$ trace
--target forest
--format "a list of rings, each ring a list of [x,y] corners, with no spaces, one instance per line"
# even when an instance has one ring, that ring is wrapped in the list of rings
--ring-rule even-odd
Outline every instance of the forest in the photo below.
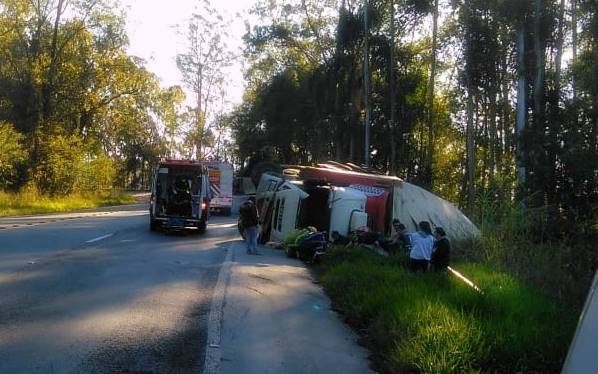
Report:
[[[482,243],[464,247],[461,256],[486,262],[531,281],[555,295],[568,295],[579,305],[598,264],[598,256],[590,244],[597,238],[598,174],[598,2],[592,0],[526,1],[492,0],[436,0],[302,1],[259,1],[253,10],[261,22],[249,26],[245,37],[246,89],[243,103],[229,116],[240,160],[269,159],[286,164],[311,164],[326,160],[367,164],[373,169],[418,184],[455,203],[470,215],[485,233]],[[370,143],[366,153],[365,137],[369,135]]]
[[[534,258],[507,264],[511,252],[493,256],[504,243],[525,241],[515,252],[528,254],[537,245],[551,245],[551,266],[561,269],[571,284],[587,283],[598,262],[598,255],[590,247],[598,232],[598,25],[597,0],[257,0],[247,20],[220,13],[207,1],[198,1],[198,13],[191,15],[181,34],[189,47],[175,58],[184,80],[181,86],[163,87],[143,60],[127,53],[126,13],[111,0],[1,0],[0,5],[0,191],[33,189],[51,197],[83,191],[146,188],[154,166],[163,157],[212,158],[233,162],[243,173],[262,159],[285,164],[313,164],[327,160],[363,164],[377,172],[394,175],[431,190],[462,208],[491,238],[470,255],[497,258],[500,265],[527,274]],[[246,89],[241,103],[228,113],[222,109],[227,83],[225,70],[236,58],[243,61]],[[245,22],[244,50],[238,56],[226,46],[227,28],[233,22]],[[563,293],[563,281],[550,288]]]

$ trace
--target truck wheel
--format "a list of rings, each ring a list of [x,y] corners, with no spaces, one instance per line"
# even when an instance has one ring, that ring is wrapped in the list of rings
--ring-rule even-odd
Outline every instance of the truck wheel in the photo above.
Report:
[[[223,215],[226,216],[231,216],[231,209],[230,207],[228,208],[224,208],[223,211]]]
[[[150,231],[157,231],[158,227],[159,229],[159,224],[154,219],[150,218]]]
[[[200,234],[204,234],[206,232],[207,228],[207,223],[204,221],[200,221],[200,223],[198,225],[198,233]]]

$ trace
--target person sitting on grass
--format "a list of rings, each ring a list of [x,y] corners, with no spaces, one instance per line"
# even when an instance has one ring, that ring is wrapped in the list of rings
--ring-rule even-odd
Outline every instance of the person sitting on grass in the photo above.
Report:
[[[346,245],[350,244],[351,240],[347,237],[342,235],[337,231],[332,231],[331,236],[331,244],[336,245]]]
[[[368,226],[364,226],[359,228],[352,233],[352,244],[357,245],[374,246],[378,246],[382,238],[382,234],[378,232],[371,230]]]
[[[409,238],[411,246],[410,253],[409,252],[410,259],[408,267],[410,271],[415,272],[420,271],[424,272],[428,271],[430,261],[434,244],[434,237],[432,234],[430,223],[426,221],[421,221],[418,225],[419,231],[407,234]]]
[[[431,258],[431,263],[433,271],[446,271],[449,265],[450,253],[450,243],[447,237],[446,233],[442,227],[436,227],[435,232],[436,242],[435,240],[433,251]]]

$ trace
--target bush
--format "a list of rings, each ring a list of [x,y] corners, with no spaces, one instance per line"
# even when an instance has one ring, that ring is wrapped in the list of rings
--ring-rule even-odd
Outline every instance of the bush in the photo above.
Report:
[[[90,160],[86,160],[82,168],[82,174],[80,179],[75,188],[80,191],[87,191],[110,190],[114,185],[116,173],[116,168],[114,162],[110,158],[103,154],[99,154],[101,155],[94,157]]]
[[[4,189],[13,187],[18,182],[19,170],[24,167],[25,162],[27,159],[27,153],[23,146],[23,135],[16,131],[12,125],[5,122],[0,121],[0,189]]]
[[[558,372],[564,358],[575,324],[575,314],[568,313],[535,289],[502,272],[478,265],[456,265],[460,270],[480,286],[485,293],[478,293],[459,280],[446,274],[413,274],[406,271],[396,259],[379,257],[361,249],[333,247],[320,268],[322,282],[334,305],[358,331],[362,332],[364,340],[375,354],[376,369],[389,373],[399,372],[456,373],[477,371],[500,372]]]
[[[35,182],[41,193],[55,196],[60,195],[64,196],[74,193],[95,192],[105,190],[110,190],[113,186],[116,173],[116,169],[113,161],[103,153],[97,154],[89,150],[80,137],[73,135],[69,136],[55,135],[40,138],[39,161],[35,169]]]
[[[75,191],[77,182],[82,173],[85,152],[82,141],[78,136],[53,135],[39,138],[38,159],[38,163],[35,167],[35,183],[42,193],[53,195],[67,195]]]

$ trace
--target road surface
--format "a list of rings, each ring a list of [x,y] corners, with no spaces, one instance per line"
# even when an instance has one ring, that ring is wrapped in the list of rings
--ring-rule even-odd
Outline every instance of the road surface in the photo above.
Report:
[[[101,373],[124,372],[179,373],[202,372],[206,343],[206,328],[213,288],[230,242],[236,235],[236,225],[232,218],[213,217],[206,235],[151,233],[148,229],[147,205],[141,204],[90,212],[15,219],[0,219],[0,373]]]

